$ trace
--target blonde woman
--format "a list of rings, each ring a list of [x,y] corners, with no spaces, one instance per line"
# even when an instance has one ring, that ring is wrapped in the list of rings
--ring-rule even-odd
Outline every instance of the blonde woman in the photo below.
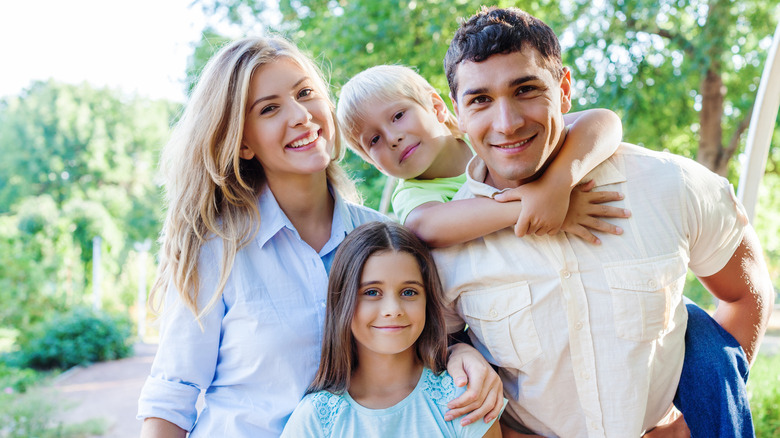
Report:
[[[341,151],[333,108],[324,80],[314,64],[291,43],[275,38],[247,38],[226,46],[209,61],[163,154],[162,167],[165,178],[168,213],[163,230],[160,272],[154,292],[164,291],[159,350],[139,401],[138,419],[144,419],[142,436],[215,437],[277,437],[312,380],[318,367],[323,328],[328,272],[338,245],[355,226],[384,217],[355,203],[355,189],[336,163]],[[470,382],[468,392],[451,403],[451,418],[470,412],[464,422],[496,417],[501,407],[501,385],[497,376],[473,348],[459,345],[450,353],[449,370],[456,382]],[[205,402],[201,413],[196,412],[196,399],[203,390]]]

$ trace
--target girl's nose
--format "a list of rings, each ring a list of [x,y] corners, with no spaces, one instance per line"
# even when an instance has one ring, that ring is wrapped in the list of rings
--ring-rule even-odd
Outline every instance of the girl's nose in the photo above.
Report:
[[[383,299],[382,308],[382,315],[389,317],[400,316],[403,312],[399,300],[393,297],[387,297]]]

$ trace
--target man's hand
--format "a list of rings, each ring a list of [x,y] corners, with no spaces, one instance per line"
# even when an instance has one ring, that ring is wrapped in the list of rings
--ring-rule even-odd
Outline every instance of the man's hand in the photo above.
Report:
[[[646,438],[690,438],[690,431],[680,411],[673,407],[669,414],[659,423],[659,425],[647,432],[643,437]]]
[[[459,397],[447,403],[450,409],[445,415],[445,420],[449,421],[468,413],[460,422],[464,426],[472,423],[484,417],[486,423],[497,418],[503,406],[503,387],[500,378],[490,365],[478,351],[469,345],[459,343],[449,347],[449,357],[447,367],[448,372],[453,379],[456,386],[461,387],[468,384],[468,389]]]

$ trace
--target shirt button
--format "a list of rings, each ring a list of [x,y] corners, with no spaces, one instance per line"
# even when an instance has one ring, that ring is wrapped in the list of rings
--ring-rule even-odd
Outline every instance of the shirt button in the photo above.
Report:
[[[577,330],[581,330],[583,327],[583,323],[581,322],[577,322],[575,325],[575,329]]]
[[[495,309],[491,309],[490,312],[490,316],[494,318],[497,317],[498,314],[496,310]]]
[[[571,273],[568,271],[566,270],[562,272],[563,276],[563,277],[567,279],[571,277]]]
[[[599,428],[598,424],[594,423],[591,423],[591,428],[594,430],[599,430]]]
[[[652,279],[648,281],[648,286],[651,288],[656,288],[656,282]]]
[[[589,380],[589,375],[584,371],[582,372],[581,373],[581,377],[585,380]]]

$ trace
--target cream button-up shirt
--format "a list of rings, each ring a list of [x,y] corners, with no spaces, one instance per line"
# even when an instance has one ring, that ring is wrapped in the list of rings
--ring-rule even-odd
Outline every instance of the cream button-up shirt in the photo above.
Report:
[[[476,348],[499,367],[508,403],[505,414],[541,436],[636,438],[655,425],[670,408],[679,380],[684,354],[684,339],[687,317],[682,294],[688,267],[698,276],[710,276],[724,267],[741,242],[747,221],[728,181],[689,159],[623,144],[615,154],[585,178],[595,180],[596,189],[623,192],[625,199],[612,204],[632,210],[630,219],[610,220],[623,228],[623,236],[599,234],[603,244],[597,247],[569,234],[515,237],[511,227],[465,244],[434,251],[448,301],[461,318],[451,329],[467,323]],[[468,180],[454,199],[494,195],[498,190],[483,183],[486,175],[486,165],[476,156],[467,167]]]

